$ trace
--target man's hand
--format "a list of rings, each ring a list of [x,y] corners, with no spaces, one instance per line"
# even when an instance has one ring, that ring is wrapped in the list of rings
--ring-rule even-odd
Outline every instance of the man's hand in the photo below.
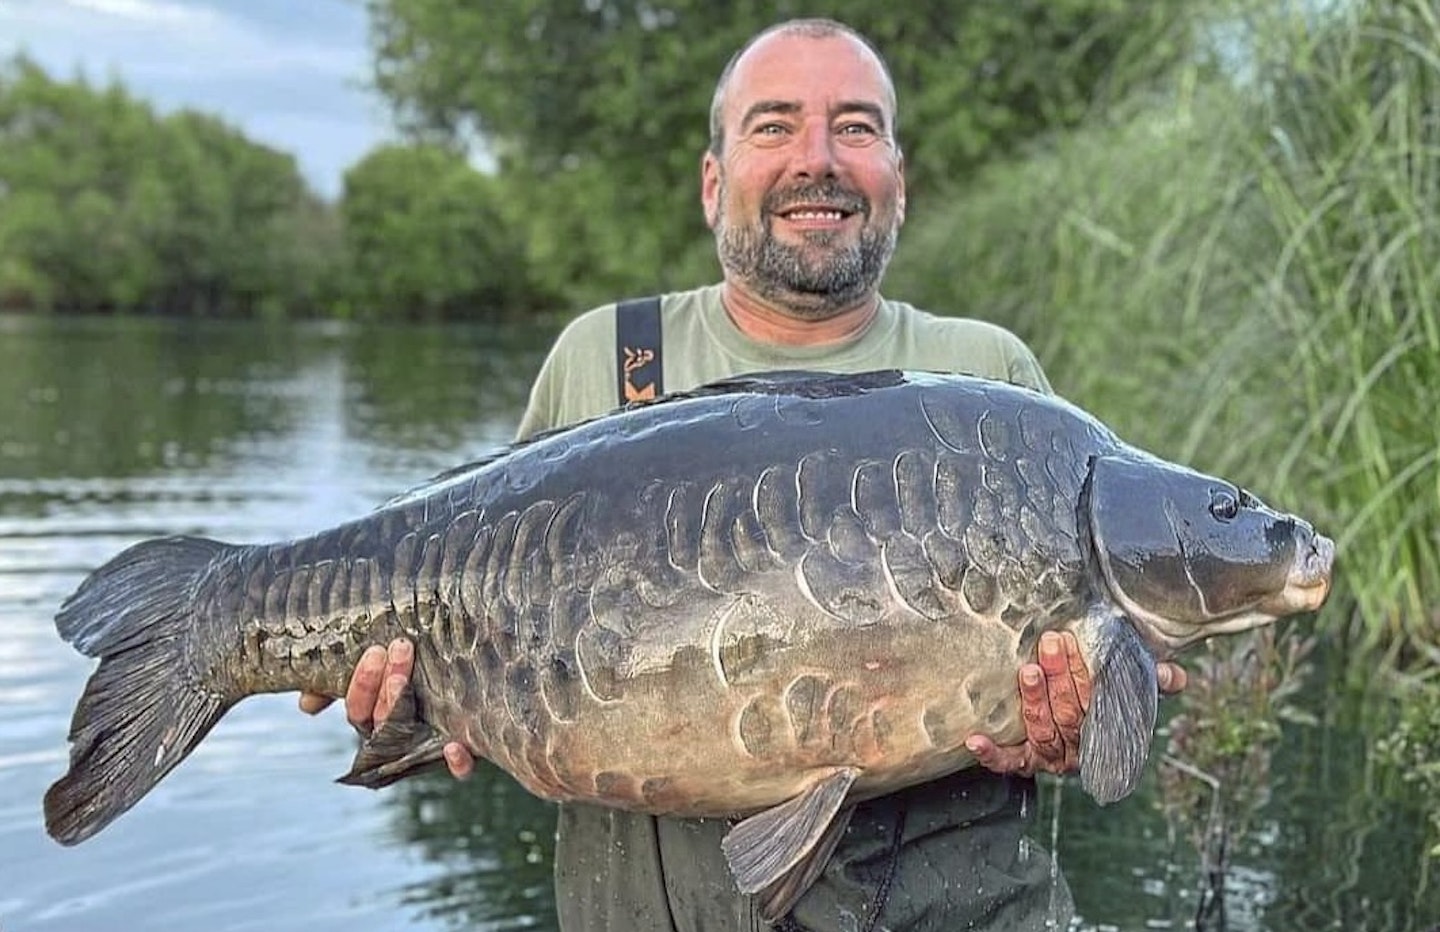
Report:
[[[1026,664],[1018,671],[1026,740],[1023,744],[1001,747],[988,737],[977,735],[967,738],[966,745],[981,765],[995,772],[1031,776],[1038,772],[1065,774],[1077,771],[1081,724],[1090,704],[1092,683],[1074,635],[1069,632],[1046,632],[1040,639],[1038,664]],[[1170,662],[1161,662],[1157,668],[1160,693],[1173,694],[1184,690],[1187,678],[1184,668]]]
[[[413,645],[404,638],[391,641],[388,649],[375,645],[365,649],[352,674],[345,698],[347,720],[364,736],[368,736],[383,723],[392,711],[413,670]],[[447,768],[456,779],[465,779],[473,770],[474,758],[464,746],[457,742],[450,742],[443,748]],[[330,696],[303,692],[299,701],[300,709],[307,714],[316,714],[334,702]]]

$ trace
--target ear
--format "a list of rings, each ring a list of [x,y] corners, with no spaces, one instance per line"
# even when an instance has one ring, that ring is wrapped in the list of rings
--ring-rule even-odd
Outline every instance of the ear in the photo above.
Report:
[[[721,174],[722,170],[717,157],[707,148],[702,158],[701,167],[701,187],[702,205],[706,222],[711,229],[715,227],[718,217]]]
[[[906,195],[904,165],[904,154],[897,152],[897,165],[898,187],[896,202],[897,220],[897,225],[903,225],[906,212]]]

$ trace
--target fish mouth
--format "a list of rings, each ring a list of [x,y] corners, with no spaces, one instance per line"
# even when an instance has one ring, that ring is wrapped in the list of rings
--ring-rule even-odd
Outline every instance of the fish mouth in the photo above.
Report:
[[[1309,543],[1297,557],[1292,566],[1284,587],[1266,609],[1278,615],[1318,610],[1325,602],[1330,592],[1335,554],[1335,545],[1331,539],[1321,534],[1314,534]]]

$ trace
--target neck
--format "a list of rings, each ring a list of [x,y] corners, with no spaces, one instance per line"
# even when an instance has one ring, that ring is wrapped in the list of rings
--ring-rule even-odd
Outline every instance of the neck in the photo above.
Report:
[[[766,301],[728,280],[722,284],[722,301],[727,314],[739,330],[748,337],[759,342],[791,346],[814,346],[843,341],[861,332],[878,314],[879,298],[877,293],[871,292],[855,304],[823,319],[815,319],[798,316],[771,302]]]

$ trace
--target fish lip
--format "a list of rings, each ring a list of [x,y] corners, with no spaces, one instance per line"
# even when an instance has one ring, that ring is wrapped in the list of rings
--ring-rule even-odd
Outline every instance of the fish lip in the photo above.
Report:
[[[1300,549],[1287,577],[1285,586],[1261,608],[1279,617],[1292,614],[1316,611],[1324,605],[1330,593],[1335,552],[1334,542],[1326,536],[1316,533]]]
[[[1287,581],[1286,592],[1300,611],[1312,611],[1321,607],[1327,599],[1332,584],[1335,547],[1333,540],[1318,533],[1313,536],[1306,551],[1296,562]]]
[[[1333,570],[1335,555],[1335,545],[1333,539],[1317,533],[1312,539],[1309,551],[1302,562],[1301,571],[1308,577],[1328,586]]]

